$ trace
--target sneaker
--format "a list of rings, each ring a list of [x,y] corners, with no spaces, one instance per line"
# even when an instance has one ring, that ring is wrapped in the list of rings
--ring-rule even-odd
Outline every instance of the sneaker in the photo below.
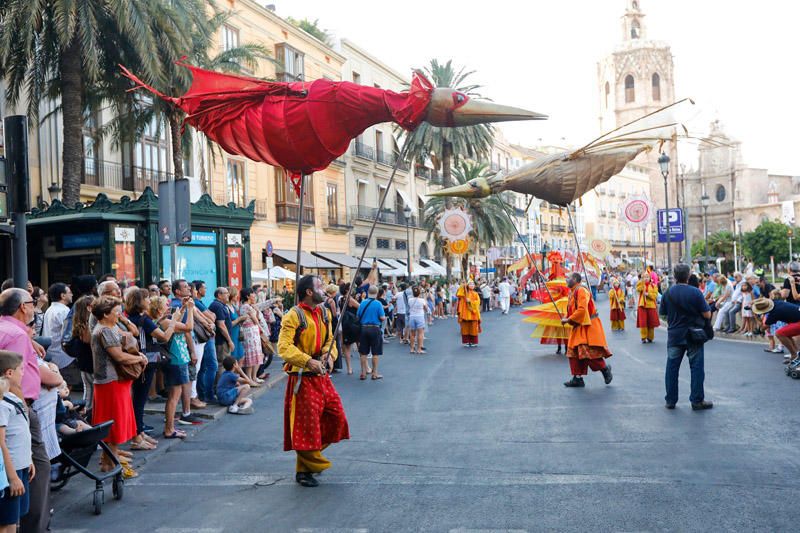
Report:
[[[784,353],[784,351],[782,347],[777,347],[773,349],[770,351],[773,353]]]
[[[665,406],[666,409],[668,409],[672,410],[676,408],[676,404],[672,403],[666,403]]]
[[[606,368],[602,369],[601,372],[604,377],[605,383],[606,384],[610,384],[613,378],[610,365],[607,365]]]
[[[713,402],[707,401],[701,401],[703,402],[696,403],[692,403],[692,410],[705,410],[713,408]]]
[[[564,383],[564,386],[572,388],[572,387],[576,387],[580,388],[585,387],[585,383],[582,377],[574,376],[571,380]]]
[[[193,413],[189,413],[188,415],[183,414],[179,417],[175,419],[176,422],[183,425],[199,425],[203,423],[203,421]]]
[[[304,487],[318,487],[319,483],[313,476],[311,473],[298,472],[296,475],[296,482]]]
[[[239,411],[239,407],[235,404],[228,407],[228,412],[233,414],[237,414]]]

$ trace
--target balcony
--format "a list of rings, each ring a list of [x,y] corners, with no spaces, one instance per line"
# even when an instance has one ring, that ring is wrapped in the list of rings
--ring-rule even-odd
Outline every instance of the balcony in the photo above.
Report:
[[[414,176],[425,179],[431,179],[433,173],[432,173],[431,169],[421,165],[415,165],[414,172]]]
[[[490,165],[490,170],[493,172],[499,172],[501,169],[500,165],[496,163],[492,162]]]
[[[356,156],[366,159],[371,160],[375,159],[374,149],[372,147],[368,146],[361,142],[356,141],[354,144],[354,152]]]
[[[266,220],[267,218],[268,204],[267,200],[255,200],[255,207],[254,216],[256,220]]]
[[[85,175],[82,184],[103,188],[137,192],[141,193],[148,186],[157,194],[159,182],[173,180],[173,173],[133,166],[124,166],[115,162],[104,161],[97,159],[84,159]]]
[[[604,210],[600,210],[599,212],[599,216],[603,218],[607,217],[607,212]]]
[[[388,209],[383,209],[379,214],[377,208],[360,205],[351,207],[351,218],[371,222],[377,217],[379,222],[387,224],[406,226],[406,216],[401,212],[392,211]],[[408,223],[410,227],[419,227],[417,217],[412,216],[408,218]]]
[[[540,225],[541,231],[548,231],[550,226],[549,224],[543,223],[541,224]]]
[[[616,192],[613,190],[609,190],[608,195],[612,197],[614,197],[616,196]]]
[[[281,202],[275,203],[276,211],[276,218],[278,223],[297,223],[299,218],[300,208],[299,204]],[[315,221],[314,210],[313,206],[303,206],[303,224],[313,225]]]
[[[553,231],[560,232],[564,232],[567,230],[567,226],[562,224],[553,224],[552,227]]]
[[[346,231],[352,229],[352,225],[349,220],[347,216],[338,215],[337,213],[331,213],[329,212],[328,216],[325,218],[324,229],[333,230],[339,230]]]
[[[432,175],[429,181],[430,185],[443,185],[443,177],[441,176],[436,175]]]
[[[608,214],[609,218],[613,218],[611,219],[617,218],[617,213],[613,211],[610,211]]]

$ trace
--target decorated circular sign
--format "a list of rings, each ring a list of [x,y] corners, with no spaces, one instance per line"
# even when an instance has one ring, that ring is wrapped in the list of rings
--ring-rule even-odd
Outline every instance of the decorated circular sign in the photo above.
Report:
[[[467,252],[469,248],[469,239],[460,239],[453,241],[449,242],[448,247],[449,250],[452,255],[461,255]]]
[[[444,211],[439,220],[440,236],[449,241],[455,241],[465,239],[472,230],[471,218],[465,211],[459,208],[452,208]]]
[[[653,215],[653,208],[652,204],[646,196],[632,196],[623,203],[621,207],[621,217],[626,221],[629,226],[642,227],[646,226],[649,222]]]
[[[608,241],[604,239],[596,238],[592,238],[589,243],[589,252],[595,257],[599,259],[605,259],[611,252],[611,247]]]

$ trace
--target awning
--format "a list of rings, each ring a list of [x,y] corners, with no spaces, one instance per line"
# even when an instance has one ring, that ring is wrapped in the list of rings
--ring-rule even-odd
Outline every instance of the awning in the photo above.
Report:
[[[357,178],[357,183],[361,184],[368,185],[369,181],[365,179],[359,178]]]
[[[407,276],[406,267],[397,260],[389,258],[377,258],[379,265],[381,275],[388,276],[402,277]]]
[[[392,269],[405,269],[405,265],[397,260],[389,258],[378,258],[378,263],[383,263]]]
[[[290,279],[295,280],[297,275],[293,272],[278,266],[274,266],[272,269],[268,268],[258,271],[251,271],[251,276],[252,280],[262,280],[267,281],[267,280]]]
[[[337,269],[341,267],[337,264],[333,263],[322,258],[315,256],[310,253],[301,250],[301,267],[305,268],[324,269]],[[279,257],[289,263],[295,264],[296,260],[296,251],[288,250],[274,250],[273,254]]]
[[[323,259],[337,264],[347,268],[358,268],[359,264],[359,259],[346,254],[331,252],[310,252],[314,255]],[[371,268],[371,261],[366,256],[360,268]]]
[[[412,262],[411,265],[411,276],[428,275],[435,275],[434,271],[418,263]],[[401,268],[405,269],[405,265],[403,262]]]
[[[424,204],[427,202],[426,197],[424,194],[420,193],[418,193],[418,199]]]
[[[446,275],[446,268],[442,266],[434,261],[429,259],[420,259],[420,263],[421,263],[428,268],[437,275]]]
[[[408,194],[404,191],[400,189],[396,189],[397,192],[401,197],[406,207],[409,207],[414,213],[416,210],[416,208],[412,202]]]

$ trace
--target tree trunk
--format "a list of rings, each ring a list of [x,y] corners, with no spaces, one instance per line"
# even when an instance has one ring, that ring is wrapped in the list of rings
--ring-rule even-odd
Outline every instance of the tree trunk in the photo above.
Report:
[[[451,142],[443,141],[441,158],[442,176],[442,183],[444,188],[450,187],[453,185],[452,180],[451,168],[452,148]],[[446,270],[446,274],[448,281],[451,277],[452,271],[452,257],[448,250],[445,247]],[[452,207],[454,201],[449,197],[445,197],[445,207],[448,209]],[[462,276],[466,273],[462,272]]]
[[[181,134],[181,126],[179,117],[177,113],[174,112],[169,114],[169,119],[170,137],[172,153],[174,176],[175,181],[184,177],[183,173]]]
[[[59,62],[62,96],[63,141],[62,150],[62,158],[63,168],[62,175],[63,203],[72,208],[80,199],[80,193],[83,170],[83,129],[82,74],[80,46],[78,41],[75,37],[66,50],[62,50]]]
[[[209,194],[209,190],[205,166],[205,151],[206,147],[204,143],[201,143],[198,151],[199,153],[200,165],[199,176],[202,194]],[[204,139],[200,139],[201,141]]]

